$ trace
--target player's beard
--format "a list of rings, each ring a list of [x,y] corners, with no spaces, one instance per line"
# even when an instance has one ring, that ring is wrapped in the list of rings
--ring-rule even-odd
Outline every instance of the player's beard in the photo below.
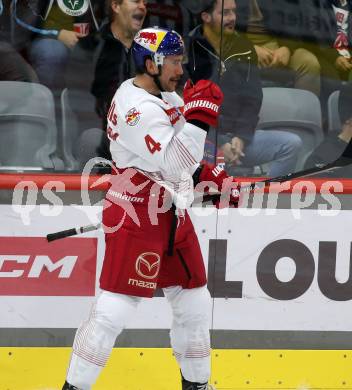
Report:
[[[170,78],[169,81],[170,88],[168,88],[165,90],[169,92],[173,92],[177,89],[180,79],[181,78]],[[171,89],[173,90],[170,90]]]
[[[160,73],[157,77],[158,81],[154,80],[161,91],[168,92],[173,92],[176,90],[180,80],[180,77],[171,77],[166,81],[163,80],[161,75]]]

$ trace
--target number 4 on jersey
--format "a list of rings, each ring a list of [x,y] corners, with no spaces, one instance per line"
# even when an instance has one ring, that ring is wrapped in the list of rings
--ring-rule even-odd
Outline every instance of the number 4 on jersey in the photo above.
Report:
[[[161,145],[158,141],[157,143],[149,134],[145,136],[145,140],[147,147],[151,154],[153,154],[157,151],[161,151]]]

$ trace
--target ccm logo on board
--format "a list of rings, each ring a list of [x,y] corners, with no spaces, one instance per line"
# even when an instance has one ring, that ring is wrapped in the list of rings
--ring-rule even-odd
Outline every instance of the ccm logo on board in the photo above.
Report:
[[[95,296],[95,290],[97,247],[97,238],[71,238],[49,243],[45,238],[37,237],[0,237],[0,295],[23,296]]]

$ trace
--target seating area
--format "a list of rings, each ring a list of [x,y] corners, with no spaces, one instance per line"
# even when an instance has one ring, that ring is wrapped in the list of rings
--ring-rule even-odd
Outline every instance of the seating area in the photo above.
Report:
[[[59,131],[56,123],[54,99],[51,91],[46,87],[40,84],[11,81],[0,81],[0,168],[2,171],[7,170],[14,170],[18,171],[27,170],[41,170],[60,171],[65,169],[64,163],[59,156]]]
[[[8,81],[0,81],[0,171],[80,171],[78,160],[74,155],[74,147],[81,133],[88,128],[101,126],[101,122],[94,110],[94,99],[91,94],[76,90],[70,90],[66,88],[61,92],[60,107],[55,107],[55,102],[53,94],[46,86],[37,83]],[[56,112],[59,112],[59,119],[57,120]]]
[[[342,126],[338,108],[338,101],[340,93],[340,91],[335,91],[329,96],[327,108],[328,110],[328,130],[329,132],[334,131],[338,131],[342,128],[340,127]]]
[[[74,147],[84,130],[93,129],[99,129],[100,121],[94,111],[94,99],[92,95],[78,90],[70,90],[66,88],[61,92],[60,123],[56,124],[54,100],[52,92],[43,85],[31,83],[0,81],[1,96],[0,111],[0,149],[1,154],[0,163],[0,171],[17,170],[44,170],[78,172],[80,168],[77,154]],[[308,91],[291,88],[275,87],[264,87],[263,92],[263,99],[258,126],[261,129],[280,129],[299,135],[303,142],[303,147],[299,155],[296,171],[303,169],[305,162],[310,154],[324,138],[324,133],[322,127],[322,112],[319,100],[314,94]],[[335,130],[341,127],[337,106],[339,91],[331,93],[328,106],[329,120],[329,130]]]
[[[322,112],[319,99],[311,92],[304,90],[280,87],[267,87],[263,89],[263,101],[259,117],[258,129],[276,129],[291,132],[298,135],[304,143],[299,153],[295,171],[302,170],[308,157],[317,146],[323,141],[324,137],[322,126]]]
[[[97,134],[102,133],[102,129],[97,128],[102,125],[100,120],[95,113],[94,107],[95,103],[93,96],[80,90],[72,90],[65,88],[62,92],[60,97],[61,109],[61,142],[57,149],[62,157],[67,171],[79,171],[81,167],[80,166],[77,146],[80,137],[85,130],[96,129]],[[97,144],[98,142],[98,135],[97,137]]]

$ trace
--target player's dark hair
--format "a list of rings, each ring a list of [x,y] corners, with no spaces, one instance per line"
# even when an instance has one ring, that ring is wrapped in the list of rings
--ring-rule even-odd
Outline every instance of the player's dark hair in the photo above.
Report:
[[[143,67],[139,66],[136,66],[136,70],[135,68],[136,74],[142,74],[146,73],[146,68],[145,64],[147,59],[153,60],[151,59],[153,58],[149,55],[148,55],[144,57],[144,65]]]

